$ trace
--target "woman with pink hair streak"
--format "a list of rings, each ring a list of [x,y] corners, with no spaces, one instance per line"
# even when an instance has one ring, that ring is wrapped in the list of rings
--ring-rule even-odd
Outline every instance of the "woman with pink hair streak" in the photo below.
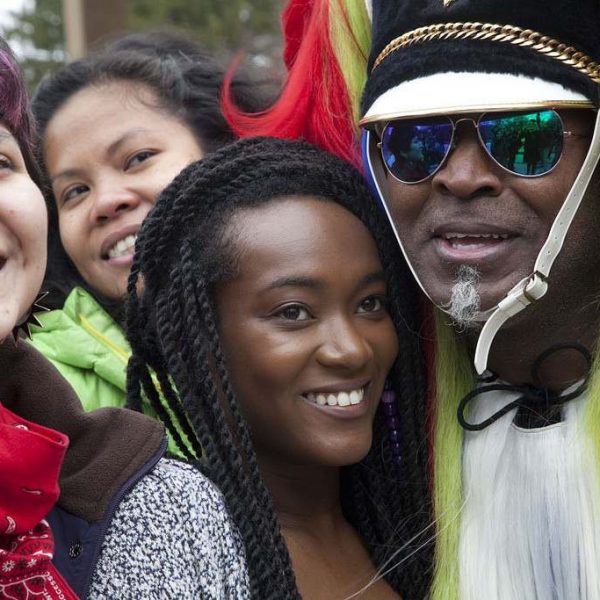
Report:
[[[49,362],[19,337],[28,333],[36,298],[46,267],[47,213],[39,185],[40,178],[33,147],[34,134],[29,103],[19,68],[8,46],[0,38],[0,373],[0,599],[147,598],[248,598],[248,588],[244,554],[238,534],[228,518],[220,492],[193,467],[163,458],[167,444],[164,429],[158,422],[137,413],[112,407],[85,414],[73,390]]]

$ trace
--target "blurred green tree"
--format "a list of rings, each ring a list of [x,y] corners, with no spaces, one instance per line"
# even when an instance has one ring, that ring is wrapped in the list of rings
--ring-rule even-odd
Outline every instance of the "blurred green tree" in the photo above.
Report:
[[[28,4],[20,11],[12,11],[13,22],[1,30],[2,36],[8,41],[15,52],[23,69],[29,88],[33,89],[45,74],[52,71],[65,62],[64,37],[62,23],[61,0],[35,0]]]
[[[242,48],[251,52],[262,50],[260,36],[269,37],[279,32],[279,17],[283,2],[278,0],[128,0],[130,30],[139,31],[168,24],[191,33],[206,46],[215,50],[235,50]]]
[[[278,73],[280,66],[281,44],[279,30],[279,17],[285,0],[128,0],[128,31],[136,32],[159,28],[176,28],[189,35],[217,54],[229,55],[240,48],[246,52],[253,66],[265,68],[272,74]],[[62,22],[62,0],[29,0],[23,9],[12,12],[12,23],[0,30],[1,34],[8,40],[19,58],[30,89],[34,89],[45,73],[51,72],[67,60]]]

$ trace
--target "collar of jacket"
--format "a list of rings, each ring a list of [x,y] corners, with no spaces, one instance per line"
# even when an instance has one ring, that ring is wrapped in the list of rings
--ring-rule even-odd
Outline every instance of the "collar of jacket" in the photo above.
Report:
[[[7,408],[24,418],[66,434],[71,439],[59,481],[61,490],[58,506],[89,522],[99,521],[108,508],[112,498],[161,447],[165,436],[162,424],[141,414],[123,409],[105,408],[85,414],[74,391],[50,363],[28,344],[19,342],[16,346],[10,336],[0,347],[0,397]]]
[[[76,287],[70,293],[61,309],[35,313],[42,326],[32,326],[33,345],[50,359],[80,369],[93,371],[99,378],[113,385],[122,392],[126,392],[126,382],[125,369],[131,353],[130,346],[121,327],[104,309],[91,294],[82,288]]]

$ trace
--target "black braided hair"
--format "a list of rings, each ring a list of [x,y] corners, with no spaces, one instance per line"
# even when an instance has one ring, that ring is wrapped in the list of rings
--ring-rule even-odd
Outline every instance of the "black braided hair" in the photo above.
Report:
[[[194,432],[194,451],[204,454],[200,468],[220,488],[245,544],[253,598],[257,600],[299,598],[291,563],[269,493],[261,478],[249,431],[232,388],[219,337],[213,287],[235,274],[234,250],[225,229],[236,210],[257,207],[281,197],[304,195],[335,202],[357,216],[371,232],[379,249],[388,284],[391,316],[399,335],[400,354],[389,376],[396,395],[402,435],[402,463],[394,466],[384,416],[376,414],[372,449],[360,463],[342,469],[341,497],[344,513],[365,541],[376,567],[382,570],[388,583],[406,600],[420,600],[427,595],[431,580],[433,544],[429,542],[432,513],[427,469],[426,390],[415,287],[387,223],[376,207],[359,173],[339,159],[303,142],[266,138],[249,138],[235,143],[186,168],[161,195],[140,230],[128,287],[127,330],[133,351],[129,366],[128,400],[131,407],[138,407],[143,390],[158,410],[159,402],[150,374],[155,372],[168,405],[167,424],[174,431],[173,418],[186,421]],[[136,291],[143,281],[143,294]]]

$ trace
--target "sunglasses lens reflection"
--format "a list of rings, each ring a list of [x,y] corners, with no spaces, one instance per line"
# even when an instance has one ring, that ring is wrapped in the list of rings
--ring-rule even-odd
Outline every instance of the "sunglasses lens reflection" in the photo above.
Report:
[[[479,131],[483,142],[489,154],[503,167],[516,174],[526,176],[542,175],[550,171],[557,163],[561,155],[563,146],[563,128],[561,120],[557,113],[551,110],[530,113],[494,114],[484,115],[479,124]]]
[[[487,153],[502,166],[514,174],[524,176],[539,176],[551,171],[561,157],[564,136],[562,122],[558,114],[551,109],[525,113],[489,113],[482,116],[478,126],[480,136]],[[390,122],[384,129],[381,139],[382,155],[387,169],[399,180],[406,183],[415,183],[425,180],[437,170],[449,152],[452,141],[453,127],[452,121],[447,116],[421,119],[404,119]]]
[[[389,123],[383,132],[381,141],[382,155],[388,170],[398,179],[407,183],[415,183],[429,177],[439,166],[443,161],[451,144],[453,128],[450,120],[443,117],[434,119],[414,120],[400,120]]]

